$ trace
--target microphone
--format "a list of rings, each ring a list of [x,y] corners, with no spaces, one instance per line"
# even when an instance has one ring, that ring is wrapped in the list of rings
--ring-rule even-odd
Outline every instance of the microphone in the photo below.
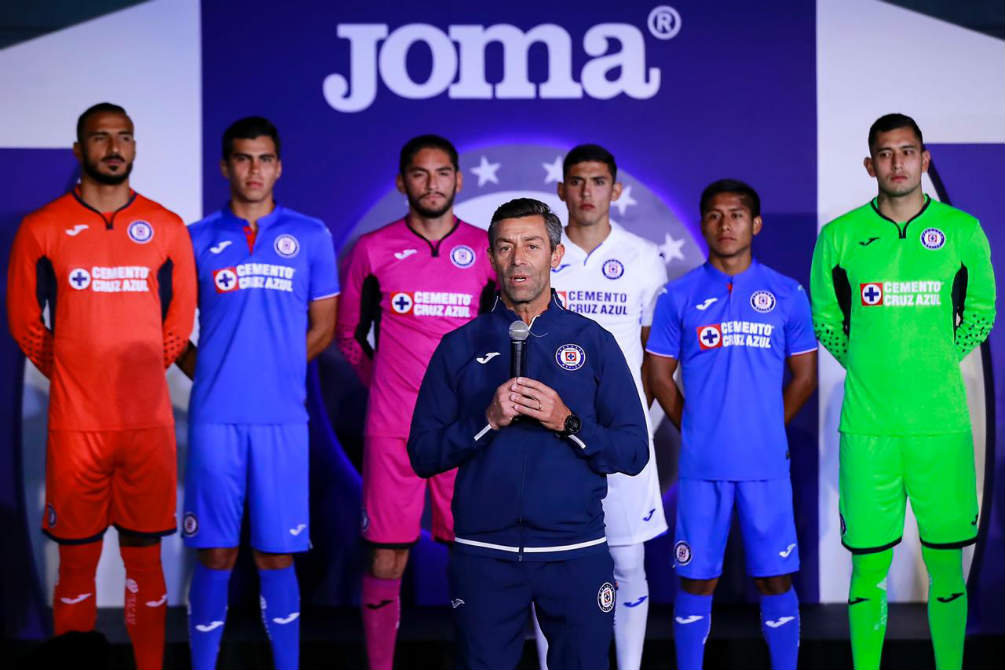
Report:
[[[508,329],[511,347],[510,370],[510,378],[524,376],[525,372],[525,342],[530,333],[530,327],[522,320],[512,321]]]

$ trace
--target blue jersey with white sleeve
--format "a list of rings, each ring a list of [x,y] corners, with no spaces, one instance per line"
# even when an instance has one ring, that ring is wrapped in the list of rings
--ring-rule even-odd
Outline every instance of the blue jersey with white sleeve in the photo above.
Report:
[[[788,477],[789,465],[782,390],[786,358],[817,349],[809,303],[804,290],[796,281],[754,261],[746,271],[731,277],[706,263],[668,284],[658,301],[646,350],[653,355],[675,358],[680,363],[685,398],[682,421],[682,443],[679,468],[681,478],[715,480],[759,480]]]
[[[253,234],[246,221],[235,216],[228,206],[189,227],[195,253],[199,286],[199,336],[195,378],[190,401],[190,423],[212,423],[281,424],[306,422],[306,338],[309,302],[339,295],[339,287],[332,236],[323,222],[279,206],[258,221],[258,232]]]

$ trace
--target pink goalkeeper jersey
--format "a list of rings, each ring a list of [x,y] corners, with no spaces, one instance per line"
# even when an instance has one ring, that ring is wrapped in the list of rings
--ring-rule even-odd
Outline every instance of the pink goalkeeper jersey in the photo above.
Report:
[[[369,436],[407,438],[417,394],[428,363],[442,336],[478,316],[480,304],[495,292],[495,274],[490,265],[487,252],[488,238],[484,230],[458,220],[451,232],[439,241],[428,242],[402,219],[360,237],[351,254],[343,282],[336,329],[336,338],[340,349],[370,388],[365,433]]]

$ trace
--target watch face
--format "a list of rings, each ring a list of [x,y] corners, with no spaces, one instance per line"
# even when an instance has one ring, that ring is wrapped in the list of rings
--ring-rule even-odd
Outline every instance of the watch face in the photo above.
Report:
[[[573,414],[567,417],[565,421],[565,432],[569,434],[573,434],[578,433],[581,427],[581,421],[578,416]]]

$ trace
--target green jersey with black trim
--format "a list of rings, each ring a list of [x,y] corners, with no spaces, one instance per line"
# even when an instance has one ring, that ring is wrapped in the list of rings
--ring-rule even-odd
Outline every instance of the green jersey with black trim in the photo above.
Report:
[[[817,338],[847,370],[840,428],[843,433],[878,435],[933,435],[969,430],[970,424],[959,362],[987,337],[994,321],[995,286],[988,241],[977,218],[927,197],[923,209],[911,219],[900,224],[880,214],[875,200],[832,221],[822,228],[812,257],[811,288],[813,319]]]

